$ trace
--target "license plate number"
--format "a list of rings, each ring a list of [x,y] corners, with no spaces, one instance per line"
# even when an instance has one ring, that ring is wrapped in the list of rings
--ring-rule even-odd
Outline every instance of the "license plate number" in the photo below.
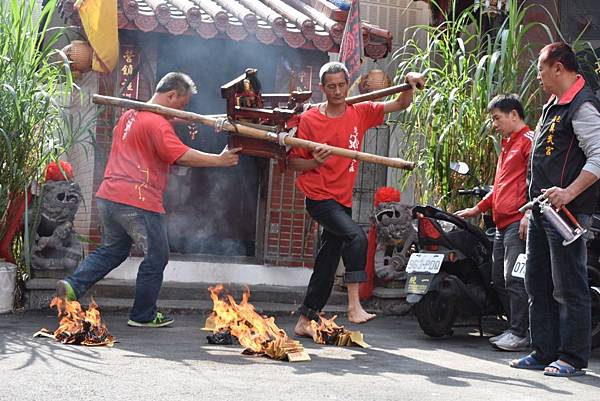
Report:
[[[443,254],[425,253],[413,253],[410,257],[407,265],[406,272],[409,273],[425,273],[434,274],[438,273],[440,269],[443,262],[444,256]]]
[[[526,270],[526,265],[527,255],[525,254],[520,254],[517,258],[513,267],[512,272],[512,277],[515,277],[524,279]]]

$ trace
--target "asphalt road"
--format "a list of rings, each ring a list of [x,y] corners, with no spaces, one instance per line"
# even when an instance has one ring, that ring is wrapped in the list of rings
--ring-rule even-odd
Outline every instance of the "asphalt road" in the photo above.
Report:
[[[159,329],[133,328],[126,326],[127,315],[121,314],[106,314],[104,318],[110,330],[119,341],[114,348],[71,346],[63,345],[46,338],[32,338],[32,334],[43,327],[53,330],[57,325],[57,318],[49,312],[29,312],[22,314],[0,316],[0,400],[74,400],[81,401],[104,400],[298,400],[461,400],[469,399],[490,401],[499,400],[521,401],[532,400],[600,400],[600,349],[594,351],[587,376],[571,379],[544,377],[541,372],[512,369],[508,365],[509,360],[523,354],[496,351],[471,328],[458,328],[452,337],[435,340],[426,337],[412,318],[380,318],[361,326],[346,325],[350,329],[360,329],[372,347],[368,349],[317,345],[306,339],[302,341],[313,360],[294,363],[275,361],[262,357],[240,355],[240,347],[209,345],[201,328],[205,318],[199,314],[177,315],[174,327]],[[290,333],[295,319],[284,315],[276,319],[277,324]]]

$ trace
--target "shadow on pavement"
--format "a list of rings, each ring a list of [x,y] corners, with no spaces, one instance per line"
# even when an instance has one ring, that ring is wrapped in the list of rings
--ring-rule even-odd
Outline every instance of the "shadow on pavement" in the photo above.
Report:
[[[130,364],[135,370],[135,362],[141,360],[164,360],[199,372],[204,369],[202,362],[208,361],[217,372],[231,366],[248,366],[275,365],[295,375],[323,374],[332,377],[348,375],[377,376],[385,377],[390,374],[412,377],[421,376],[431,383],[439,386],[458,387],[476,386],[476,382],[504,384],[513,388],[537,389],[554,394],[572,395],[569,389],[561,388],[561,379],[556,379],[556,385],[550,385],[541,372],[529,372],[539,376],[539,380],[524,372],[508,368],[508,361],[525,353],[505,353],[492,350],[487,338],[472,334],[476,329],[458,328],[453,336],[432,340],[423,334],[415,320],[409,317],[399,318],[378,318],[367,324],[358,326],[349,324],[343,318],[337,320],[351,330],[361,330],[371,348],[320,346],[307,339],[301,340],[313,360],[309,362],[290,363],[275,361],[262,357],[241,355],[241,347],[209,345],[206,340],[207,332],[200,330],[206,317],[199,314],[176,315],[176,321],[173,327],[159,329],[133,328],[126,326],[127,314],[108,314],[104,317],[109,329],[118,340],[115,349],[63,345],[46,338],[31,339],[32,334],[43,327],[53,330],[57,324],[57,319],[51,312],[35,314],[29,313],[0,318],[0,364],[26,351],[28,358],[14,366],[13,370],[23,370],[33,363],[58,364],[66,368],[97,372],[115,358]],[[578,383],[595,389],[600,387],[600,379],[596,373],[590,372],[586,376],[575,379]],[[275,322],[291,334],[295,317],[278,316]],[[592,360],[595,370],[599,368],[600,352],[598,348],[593,354]]]

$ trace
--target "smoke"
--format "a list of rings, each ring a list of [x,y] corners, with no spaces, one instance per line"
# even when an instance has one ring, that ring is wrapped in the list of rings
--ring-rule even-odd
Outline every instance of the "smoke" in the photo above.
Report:
[[[171,251],[176,253],[255,256],[257,218],[261,185],[266,185],[268,174],[268,160],[241,155],[239,165],[232,168],[192,168],[183,175],[171,175],[165,201]],[[292,64],[299,63],[306,51],[275,45],[269,46],[245,41],[240,43],[224,39],[214,39],[206,40],[196,36],[176,37],[158,33],[158,55],[157,80],[169,71],[180,71],[189,74],[197,85],[198,93],[191,100],[187,110],[203,114],[225,114],[227,102],[221,97],[220,86],[243,74],[247,67],[257,68],[264,93],[287,91],[287,80],[277,79],[288,74]],[[197,133],[193,136],[185,125],[177,128],[178,134],[186,145],[205,152],[219,153],[227,143],[227,135],[213,132],[209,127],[197,126]],[[276,81],[283,82],[276,88]]]

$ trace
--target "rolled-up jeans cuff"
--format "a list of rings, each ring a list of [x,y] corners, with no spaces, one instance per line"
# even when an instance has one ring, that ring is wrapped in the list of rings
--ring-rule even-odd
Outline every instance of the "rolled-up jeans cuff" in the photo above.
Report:
[[[315,320],[313,321],[319,322],[320,320],[320,316],[318,312],[313,309],[308,307],[303,304],[298,308],[298,312],[302,315],[306,317],[310,320]]]
[[[361,271],[354,271],[346,272],[344,276],[344,281],[347,283],[358,283],[363,282],[367,280],[367,276],[365,271],[363,270],[359,270]]]

